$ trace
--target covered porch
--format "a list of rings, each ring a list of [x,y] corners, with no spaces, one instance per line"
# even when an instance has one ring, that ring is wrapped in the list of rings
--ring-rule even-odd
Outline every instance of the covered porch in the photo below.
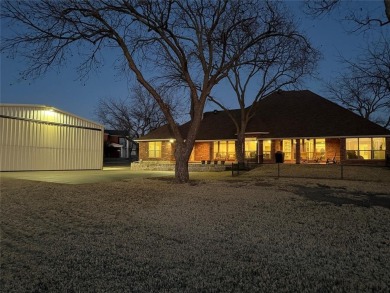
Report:
[[[342,158],[341,145],[342,147],[342,140],[338,138],[289,138],[285,139],[259,140],[258,141],[259,163],[275,163],[275,152],[282,152],[284,156],[284,162],[293,164],[310,163],[323,164],[331,162],[339,162]]]
[[[275,163],[275,152],[283,152],[284,156],[284,162],[296,164],[305,163],[325,163],[330,160],[333,161],[339,161],[342,159],[340,149],[342,145],[342,140],[337,138],[299,138],[277,139],[264,139],[252,137],[246,139],[245,144],[245,157],[246,161],[256,163]],[[199,162],[205,164],[222,164],[236,162],[235,140],[219,140],[217,141],[208,141],[196,142],[190,158],[190,162]]]

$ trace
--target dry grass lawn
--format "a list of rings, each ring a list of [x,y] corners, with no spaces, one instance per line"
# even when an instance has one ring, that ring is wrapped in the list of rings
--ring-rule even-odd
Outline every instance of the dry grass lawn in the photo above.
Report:
[[[193,174],[191,184],[177,185],[166,179],[138,179],[108,183],[69,185],[9,179],[1,180],[1,276],[0,291],[5,292],[293,292],[390,292],[390,181],[365,176],[366,181],[325,180],[301,178],[276,178],[266,175],[266,169],[258,169],[232,179],[229,173]],[[381,178],[390,178],[390,170],[380,169]]]

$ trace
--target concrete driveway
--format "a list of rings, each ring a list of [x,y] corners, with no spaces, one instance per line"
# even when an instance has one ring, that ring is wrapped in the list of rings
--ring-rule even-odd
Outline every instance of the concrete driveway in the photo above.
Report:
[[[104,167],[103,170],[92,170],[70,171],[31,171],[9,172],[0,172],[0,179],[8,178],[28,180],[50,182],[66,184],[82,184],[100,182],[120,181],[125,179],[144,178],[174,176],[174,172],[170,171],[131,171],[130,167],[117,166],[113,167]]]

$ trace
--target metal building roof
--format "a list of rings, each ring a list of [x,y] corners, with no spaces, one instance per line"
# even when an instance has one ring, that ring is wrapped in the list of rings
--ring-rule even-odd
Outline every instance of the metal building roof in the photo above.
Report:
[[[0,104],[0,117],[5,118],[15,119],[28,121],[35,122],[46,123],[65,126],[86,128],[103,130],[105,128],[103,126],[95,122],[89,120],[64,111],[51,106],[41,105],[19,104]]]

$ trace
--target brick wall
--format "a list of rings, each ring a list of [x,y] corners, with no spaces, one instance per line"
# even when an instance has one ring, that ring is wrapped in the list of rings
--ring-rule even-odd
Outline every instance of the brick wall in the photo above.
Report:
[[[148,147],[148,143],[146,142],[139,142],[139,146],[138,144],[139,150],[139,160],[147,160],[148,158],[147,153]]]
[[[195,148],[194,153],[194,161],[211,160],[212,155],[212,149],[213,143],[211,142],[196,142],[194,148]]]
[[[338,138],[326,138],[325,141],[326,151],[325,160],[329,159],[332,160],[336,155],[336,161],[339,162],[340,160],[340,139]],[[344,140],[344,154],[345,152],[345,138]]]
[[[149,158],[149,143],[147,142],[140,142],[139,145],[139,159],[143,161],[174,161],[174,149],[175,151],[174,143],[170,143],[169,141],[162,141],[161,150],[161,157],[159,158]]]
[[[346,140],[345,138],[341,138],[340,141],[340,147],[339,145],[340,153],[340,159],[337,161],[342,161],[346,160]]]
[[[276,140],[274,141],[275,147],[275,152],[280,151],[282,151],[282,147],[283,145],[282,140]]]
[[[174,143],[170,143],[169,141],[165,142],[162,142],[162,155],[161,160],[166,161],[174,161],[175,159],[174,157],[175,145]]]
[[[174,144],[167,141],[163,141],[162,144],[161,158],[149,158],[148,150],[149,150],[148,142],[139,142],[139,159],[143,161],[174,161]],[[211,160],[212,152],[212,142],[199,142],[195,143],[193,161]]]

